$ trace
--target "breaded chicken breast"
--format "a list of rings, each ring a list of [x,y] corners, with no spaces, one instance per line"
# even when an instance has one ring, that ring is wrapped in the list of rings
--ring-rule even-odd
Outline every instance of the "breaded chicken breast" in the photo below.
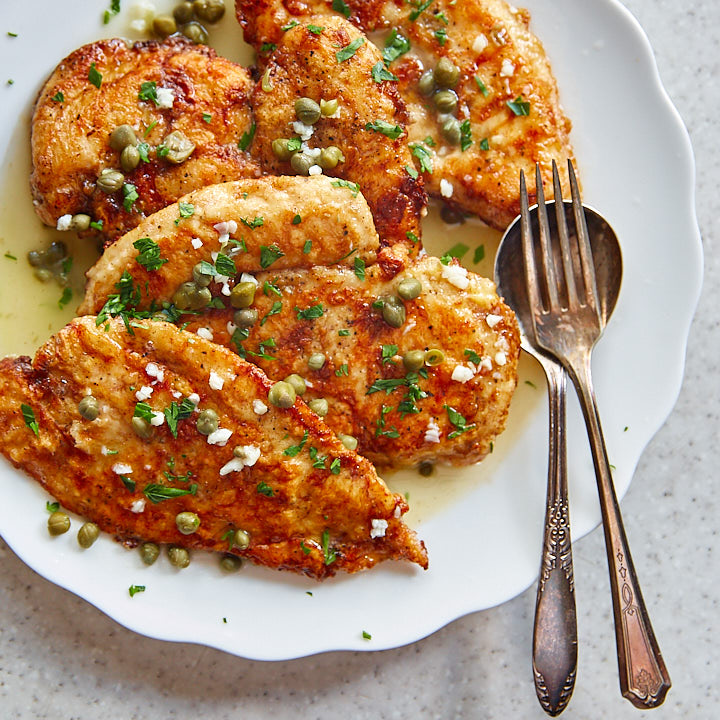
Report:
[[[219,299],[230,305],[232,288],[244,272],[254,272],[267,266],[274,269],[304,268],[336,262],[352,265],[357,258],[368,264],[375,262],[379,242],[368,206],[362,195],[342,187],[335,187],[331,178],[286,176],[242,180],[210,186],[196,191],[142,221],[136,228],[113,243],[87,273],[88,279],[84,301],[79,309],[80,314],[98,314],[125,272],[144,290],[135,307],[140,310],[172,300],[181,280],[200,279],[202,287],[209,285]],[[227,270],[219,253],[232,263]]]
[[[319,14],[342,14],[376,41],[409,111],[408,138],[430,194],[460,209],[474,214],[501,230],[519,213],[518,179],[521,168],[531,178],[536,162],[548,177],[553,157],[562,168],[573,155],[569,134],[571,125],[560,104],[557,87],[543,46],[529,28],[529,14],[501,0],[435,0],[431,3],[400,0],[352,0],[332,4],[326,0],[236,0],[236,13],[248,42],[259,48],[268,44],[282,44],[288,27],[307,22],[309,16]],[[567,193],[567,176],[563,170],[563,188]],[[318,18],[312,22],[321,25],[326,21]]]
[[[247,69],[216,55],[212,49],[175,37],[162,42],[150,41],[130,45],[119,39],[99,41],[79,48],[59,64],[42,89],[36,103],[32,123],[32,189],[36,211],[44,223],[66,229],[73,226],[86,231],[88,219],[78,226],[71,224],[72,216],[88,215],[95,231],[110,241],[135,227],[141,220],[194,189],[222,181],[261,175],[261,170],[245,150],[254,131],[249,100],[253,82]],[[136,149],[123,151],[130,144]]]
[[[338,148],[342,159],[333,167],[325,167],[324,172],[358,185],[371,208],[382,247],[399,244],[412,254],[417,251],[420,232],[420,216],[426,203],[422,177],[416,172],[407,139],[408,115],[395,85],[376,74],[383,67],[380,52],[353,26],[339,16],[308,17],[281,35],[252,97],[257,132],[251,149],[253,156],[263,168],[278,174],[295,173],[289,157],[278,156],[272,145],[274,141],[291,139],[299,145],[319,172],[323,163],[322,148]],[[295,103],[305,97],[319,104],[334,103],[314,124],[300,122]]]
[[[0,360],[0,420],[3,426],[0,450],[12,463],[38,480],[65,508],[82,515],[130,546],[146,541],[231,553],[270,567],[300,572],[321,579],[339,571],[356,572],[386,559],[408,560],[427,568],[425,547],[400,519],[408,507],[402,497],[391,493],[368,461],[348,449],[300,399],[282,410],[268,399],[272,384],[262,371],[226,349],[164,322],[136,322],[130,334],[119,319],[98,325],[94,316],[75,320],[40,348],[33,361],[26,357]]]

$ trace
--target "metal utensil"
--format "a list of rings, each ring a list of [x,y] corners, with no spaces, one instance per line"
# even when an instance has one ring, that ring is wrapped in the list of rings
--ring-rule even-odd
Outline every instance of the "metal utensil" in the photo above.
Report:
[[[520,173],[523,256],[526,270],[527,290],[535,339],[539,348],[557,358],[568,372],[577,390],[588,431],[598,487],[610,574],[621,691],[638,708],[651,708],[662,704],[671,683],[650,622],[633,565],[614,487],[592,383],[591,364],[592,350],[604,329],[603,314],[597,280],[608,282],[608,277],[596,276],[587,222],[572,164],[568,162],[575,232],[569,236],[557,167],[553,161],[553,177],[557,231],[551,235],[539,168],[536,168],[537,211],[539,243],[534,242],[524,174]],[[606,235],[609,242],[615,235]]]
[[[531,311],[528,301],[521,241],[522,218],[518,217],[507,229],[498,248],[495,263],[495,280],[500,294],[516,313],[520,327],[522,348],[538,360],[545,373],[548,387],[549,430],[548,480],[543,543],[537,592],[533,638],[533,673],[538,699],[547,713],[554,716],[563,711],[573,692],[577,663],[577,631],[568,499],[567,494],[565,412],[566,373],[560,362],[536,348]],[[606,323],[614,308],[619,294],[622,263],[618,243],[610,226],[599,214],[586,207],[586,214],[596,274],[601,280],[598,285],[602,322]],[[533,232],[538,233],[537,207],[530,208],[530,222]],[[551,234],[556,232],[555,214],[550,214],[549,221]],[[566,216],[572,217],[572,204],[566,201],[564,208]],[[612,240],[605,239],[608,234],[613,234]]]

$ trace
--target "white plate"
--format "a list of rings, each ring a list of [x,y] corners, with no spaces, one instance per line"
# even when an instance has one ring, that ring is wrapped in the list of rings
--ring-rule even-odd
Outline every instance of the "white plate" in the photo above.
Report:
[[[79,551],[73,533],[50,541],[44,526],[44,494],[33,481],[0,465],[0,532],[16,553],[40,574],[84,598],[130,629],[157,638],[201,643],[254,659],[285,659],[336,649],[378,650],[416,641],[459,616],[504,602],[525,589],[536,578],[543,513],[546,459],[546,412],[544,390],[521,383],[508,427],[488,461],[470,471],[441,473],[441,484],[429,492],[427,480],[394,480],[424,502],[424,510],[410,518],[430,550],[430,570],[426,572],[387,563],[366,574],[335,578],[320,585],[299,577],[247,566],[238,575],[220,576],[214,560],[197,556],[189,568],[178,573],[164,561],[145,569],[137,556],[104,537],[89,551]],[[573,139],[584,183],[584,200],[603,212],[620,235],[626,272],[619,304],[594,357],[597,393],[618,494],[624,495],[643,448],[668,415],[679,392],[688,330],[699,292],[702,260],[694,209],[694,165],[688,135],[660,83],[648,41],[634,19],[615,0],[528,0],[535,32],[541,37],[554,65],[566,110],[574,123]],[[73,2],[4,0],[0,14],[0,166],[16,157],[15,144],[27,142],[27,116],[35,94],[54,65],[75,47],[118,30],[101,24],[96,0]],[[600,521],[592,467],[578,405],[569,399],[569,467],[573,537],[577,539]],[[541,382],[537,370],[525,357],[521,375]],[[129,585],[146,585],[147,591],[130,599]],[[0,273],[7,275],[9,267],[0,260]]]

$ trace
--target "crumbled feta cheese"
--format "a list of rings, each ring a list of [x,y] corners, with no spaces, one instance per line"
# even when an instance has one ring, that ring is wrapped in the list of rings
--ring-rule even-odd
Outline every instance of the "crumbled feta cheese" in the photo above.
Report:
[[[502,62],[501,68],[499,73],[501,77],[511,77],[515,71],[515,66],[508,58],[504,58]]]
[[[199,405],[200,401],[200,397],[198,393],[193,393],[188,396],[188,400],[194,404],[195,406]]]
[[[233,452],[235,457],[243,461],[246,466],[254,466],[261,454],[260,448],[252,445],[247,445],[243,446],[237,446]]]
[[[268,407],[265,403],[258,399],[254,399],[252,404],[253,410],[257,415],[263,415],[268,412]]]
[[[402,516],[402,511],[400,505],[396,505],[393,514],[394,518],[398,519]]]
[[[405,326],[402,333],[404,335],[406,334],[416,327],[416,322],[414,318],[411,318],[405,325]]]
[[[212,341],[214,337],[213,333],[211,329],[207,327],[202,327],[197,329],[196,334],[201,337],[207,340]]]
[[[492,359],[488,356],[484,356],[481,360],[480,364],[478,365],[478,369],[485,369],[489,371],[492,370]]]
[[[225,465],[220,468],[219,473],[220,476],[224,476],[232,472],[236,472],[241,471],[245,466],[245,462],[240,458],[234,457],[225,464]]]
[[[314,127],[311,125],[306,125],[300,121],[294,121],[292,124],[293,131],[298,135],[299,135],[302,141],[306,141],[310,139],[314,132]]]
[[[111,468],[114,473],[120,475],[125,475],[132,474],[133,470],[131,466],[125,463],[117,462]]]
[[[224,383],[224,379],[218,374],[214,371],[211,371],[209,378],[209,385],[211,389],[216,390],[222,390]]]
[[[207,437],[207,443],[213,445],[225,446],[232,433],[230,429],[220,428],[208,436]]]
[[[453,194],[454,188],[452,184],[444,178],[440,180],[440,192],[443,197],[450,198]]]
[[[320,156],[322,149],[318,147],[314,148],[311,148],[306,146],[305,150],[305,154],[312,158],[316,158]]]
[[[138,514],[144,512],[145,507],[146,503],[146,498],[141,498],[132,503],[130,508],[131,512]]]
[[[148,21],[144,19],[136,19],[131,21],[129,25],[130,29],[138,33],[145,34],[148,30]]]
[[[507,360],[506,355],[504,352],[500,351],[501,352],[496,353],[494,359],[496,364],[500,366],[502,366],[506,364]]]
[[[428,422],[424,438],[425,442],[438,443],[440,442],[440,436],[439,431],[440,429],[434,418],[430,418]]]
[[[135,395],[138,402],[142,402],[150,398],[154,390],[152,387],[147,386],[143,386],[138,390],[136,391]]]
[[[472,370],[465,366],[461,365],[457,365],[453,370],[451,377],[452,380],[459,382],[463,384],[467,382],[473,378],[474,374]]]
[[[183,396],[181,392],[176,390],[172,390],[171,392],[172,396],[176,399],[178,399]]]
[[[153,411],[153,416],[149,423],[153,426],[160,426],[164,423],[165,417],[162,411]]]
[[[233,337],[232,336],[237,328],[237,327],[232,321],[228,321],[226,325],[226,330],[229,336]]]
[[[488,41],[487,37],[483,34],[478,34],[475,38],[473,42],[472,48],[474,52],[479,54],[483,52],[488,45]]]
[[[308,175],[312,176],[321,175],[322,173],[322,169],[319,165],[315,164],[314,164],[309,168],[308,173]]]
[[[491,329],[495,327],[498,323],[502,321],[502,316],[493,314],[488,314],[486,317],[486,323]]]
[[[256,285],[258,285],[258,282],[255,276],[249,273],[243,272],[240,279],[240,282],[251,282],[255,284]]]
[[[370,537],[373,538],[384,537],[388,526],[388,522],[383,519],[371,519],[371,526]]]
[[[467,276],[467,269],[457,264],[442,265],[442,277],[447,280],[451,284],[464,291],[469,285],[469,280]]]
[[[156,378],[156,381],[162,382],[164,379],[164,370],[154,363],[150,362],[146,364],[145,370],[146,374],[150,377]]]
[[[194,249],[198,249],[202,247],[203,247],[203,242],[198,238],[192,238],[191,241],[192,246]]]
[[[58,218],[56,228],[59,231],[67,231],[70,229],[72,222],[72,214],[65,214]]]
[[[231,290],[229,286],[228,282],[224,282],[221,288],[221,293],[225,296],[230,296],[231,294]]]
[[[156,91],[157,99],[157,108],[166,109],[172,108],[175,98],[175,94],[172,89],[163,87],[158,87]]]

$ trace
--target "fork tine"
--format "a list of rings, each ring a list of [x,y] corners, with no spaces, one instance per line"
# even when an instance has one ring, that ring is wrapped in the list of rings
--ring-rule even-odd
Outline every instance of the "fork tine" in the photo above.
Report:
[[[600,312],[595,269],[585,215],[572,161],[568,159],[568,170],[571,189],[572,203],[579,249],[581,269],[585,288],[585,301],[596,313]]]
[[[543,188],[542,178],[539,163],[536,163],[536,192],[538,208],[538,219],[542,265],[547,286],[548,310],[552,311],[559,308],[559,303],[557,289],[557,282],[555,273],[548,218]]]
[[[532,229],[530,220],[529,203],[524,171],[520,170],[521,234],[527,292],[529,307],[533,308],[541,306],[538,284],[537,271],[535,263],[533,237]],[[533,324],[533,331],[535,323],[535,314],[532,312]]]
[[[575,281],[575,271],[568,236],[568,231],[561,186],[557,164],[553,158],[552,165],[556,221],[560,244],[567,296],[568,308],[575,309],[578,305],[577,289]]]

